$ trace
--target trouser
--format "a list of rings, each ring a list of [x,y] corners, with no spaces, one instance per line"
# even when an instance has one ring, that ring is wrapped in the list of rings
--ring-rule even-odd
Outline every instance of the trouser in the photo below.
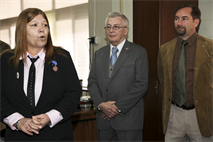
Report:
[[[200,132],[197,120],[196,113],[195,109],[189,110],[185,110],[172,104],[171,103],[171,107],[169,120],[167,129],[165,137],[165,142],[213,142],[213,136],[209,137],[204,137]]]
[[[100,141],[103,142],[119,142],[117,141],[122,142],[142,142],[142,130],[117,130],[110,128],[112,129],[102,130],[98,131],[100,132]]]

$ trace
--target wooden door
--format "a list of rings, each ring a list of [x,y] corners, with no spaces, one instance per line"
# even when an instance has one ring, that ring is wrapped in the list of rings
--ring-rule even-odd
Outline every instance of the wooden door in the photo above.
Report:
[[[148,1],[134,0],[133,3],[133,42],[142,46],[147,50],[149,63],[149,86],[148,91],[145,97],[145,107],[144,124],[143,137],[143,141],[157,141],[162,140],[162,135],[161,116],[160,99],[158,93],[158,88],[157,65],[157,57],[159,45],[159,2],[157,1]]]

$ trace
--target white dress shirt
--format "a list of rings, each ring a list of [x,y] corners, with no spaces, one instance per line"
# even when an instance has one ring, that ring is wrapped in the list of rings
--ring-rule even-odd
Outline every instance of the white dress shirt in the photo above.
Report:
[[[37,104],[42,90],[43,82],[44,65],[45,61],[45,51],[42,49],[37,55],[33,57],[30,53],[27,52],[26,58],[26,62],[24,62],[24,82],[23,89],[25,93],[26,97],[27,95],[27,88],[29,72],[30,67],[32,62],[31,61],[27,56],[30,56],[30,58],[37,58],[39,55],[39,57],[35,63],[34,64],[36,69],[35,76],[35,107]],[[51,128],[63,119],[63,118],[60,112],[56,110],[53,109],[45,113],[49,116],[51,123],[49,126],[51,127]],[[15,123],[20,119],[25,117],[20,114],[20,113],[17,112],[12,114],[11,115],[4,119],[4,122],[9,125],[11,129],[13,130],[17,129],[12,125]],[[22,57],[19,59],[22,60]]]
[[[126,41],[126,39],[125,39],[117,46],[112,46],[114,45],[110,44],[110,57],[108,58],[111,58],[112,53],[112,49],[113,47],[117,47],[118,48],[117,57],[118,58],[124,45]]]

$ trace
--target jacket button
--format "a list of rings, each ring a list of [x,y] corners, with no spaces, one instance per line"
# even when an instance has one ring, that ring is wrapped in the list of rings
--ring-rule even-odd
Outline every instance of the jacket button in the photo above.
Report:
[[[105,90],[108,92],[108,89]]]

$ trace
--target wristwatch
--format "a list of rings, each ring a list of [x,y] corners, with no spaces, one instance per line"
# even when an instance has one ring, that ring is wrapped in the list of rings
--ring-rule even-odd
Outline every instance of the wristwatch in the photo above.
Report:
[[[18,131],[18,125],[20,121],[20,119],[13,125]]]

